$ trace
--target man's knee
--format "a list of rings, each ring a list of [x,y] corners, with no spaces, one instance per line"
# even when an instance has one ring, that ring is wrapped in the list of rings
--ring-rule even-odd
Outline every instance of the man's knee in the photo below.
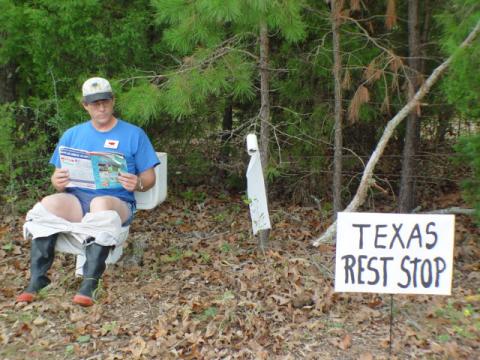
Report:
[[[50,212],[57,216],[61,217],[69,221],[80,221],[82,217],[82,213],[81,206],[78,200],[73,195],[65,194],[55,194],[44,197],[41,201],[41,204]]]
[[[124,201],[115,197],[109,196],[100,196],[102,197],[97,197],[92,200],[90,204],[90,212],[94,213],[95,212],[105,211],[109,210],[113,210],[117,212],[121,219],[123,224],[127,221],[131,215],[130,209]]]
[[[100,197],[96,197],[91,201],[90,206],[90,211],[92,212],[110,210],[116,209],[115,208],[114,198],[107,196],[98,196]]]
[[[61,201],[60,197],[55,195],[48,195],[41,200],[42,205],[48,210],[52,212],[56,212],[61,211],[64,206],[64,201]]]

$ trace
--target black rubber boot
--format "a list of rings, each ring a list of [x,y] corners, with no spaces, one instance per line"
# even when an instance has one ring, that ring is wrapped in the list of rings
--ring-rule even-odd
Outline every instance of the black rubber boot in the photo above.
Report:
[[[31,270],[31,274],[30,283],[23,293],[17,297],[17,301],[31,302],[34,298],[34,295],[40,290],[50,284],[50,281],[46,274],[52,265],[54,258],[55,247],[58,236],[58,233],[49,236],[33,239],[31,243],[31,258],[30,256],[31,264],[30,268]]]
[[[73,298],[73,302],[83,306],[89,306],[93,305],[94,293],[98,286],[99,281],[106,268],[106,260],[112,246],[102,246],[95,243],[92,243],[86,246],[86,261],[83,268],[83,280],[77,295]]]

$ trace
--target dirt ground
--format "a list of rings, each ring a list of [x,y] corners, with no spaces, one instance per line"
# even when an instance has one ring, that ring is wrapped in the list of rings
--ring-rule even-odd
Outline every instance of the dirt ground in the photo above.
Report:
[[[313,207],[282,206],[276,203],[271,206],[272,231],[269,250],[264,254],[259,253],[251,229],[248,207],[240,197],[221,194],[203,199],[170,198],[154,211],[139,212],[131,227],[129,245],[121,262],[108,268],[101,285],[98,302],[92,308],[81,308],[70,302],[81,280],[74,277],[74,258],[70,255],[58,254],[51,272],[52,284],[41,292],[39,300],[29,305],[15,304],[14,299],[26,284],[29,277],[29,244],[21,237],[23,217],[4,217],[0,225],[0,359],[330,359],[480,359],[480,232],[470,216],[456,216],[455,269],[451,296],[419,296],[337,293],[333,292],[335,247],[329,244],[314,248],[309,243],[322,232],[330,220],[321,209]],[[454,198],[451,204],[443,200],[442,206],[459,206]]]

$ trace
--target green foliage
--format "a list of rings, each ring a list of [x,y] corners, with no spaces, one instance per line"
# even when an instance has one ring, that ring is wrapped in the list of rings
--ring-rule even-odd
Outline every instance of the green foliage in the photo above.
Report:
[[[471,137],[465,137],[461,139],[456,146],[456,151],[461,155],[458,160],[459,163],[466,164],[470,166],[472,174],[470,178],[465,179],[462,183],[466,199],[475,205],[477,221],[480,225],[480,134],[476,135]]]
[[[50,170],[48,163],[49,144],[45,135],[41,132],[39,127],[35,125],[29,127],[25,122],[18,121],[22,114],[13,104],[0,105],[0,119],[2,119],[2,130],[0,134],[0,184],[1,188],[0,195],[1,203],[9,206],[3,209],[13,212],[26,210],[44,193],[49,183]]]
[[[129,121],[137,124],[143,126],[150,124],[161,110],[161,97],[158,88],[147,82],[141,82],[134,87],[123,93],[118,94],[118,107],[125,118]]]
[[[226,188],[244,189],[245,152],[240,144],[247,132],[258,132],[260,103],[259,32],[261,25],[267,25],[269,37],[269,66],[271,130],[270,161],[266,177],[271,183],[269,188],[283,187],[278,193],[298,192],[299,198],[310,198],[310,194],[328,193],[331,172],[333,121],[332,39],[329,7],[321,0],[140,0],[24,1],[0,0],[0,65],[12,70],[15,87],[12,91],[22,114],[13,114],[13,120],[6,122],[0,149],[14,149],[23,159],[28,147],[42,156],[44,174],[14,159],[2,158],[0,168],[2,199],[17,206],[17,194],[26,194],[33,199],[34,189],[45,190],[48,157],[59,135],[70,126],[87,119],[80,102],[80,87],[87,77],[98,75],[111,79],[117,98],[117,115],[146,128],[157,149],[176,154],[169,163],[173,181],[182,186],[194,186],[207,181],[220,181]],[[396,29],[386,31],[384,25],[385,2],[371,3],[356,11],[349,11],[350,2],[344,2],[344,12],[357,21],[345,18],[341,25],[343,107],[345,116],[358,86],[367,87],[370,100],[361,106],[357,123],[345,123],[345,147],[362,157],[371,149],[388,118],[405,103],[404,68],[385,49],[403,56],[408,53],[407,28],[400,21]],[[441,46],[444,53],[452,53],[480,17],[478,0],[439,1],[434,8],[425,56],[427,60],[426,73],[436,64]],[[457,55],[442,89],[449,101],[467,118],[479,117],[479,41],[472,47]],[[358,161],[345,162],[344,171],[350,174],[364,170]],[[397,3],[398,18],[407,18],[407,3]],[[224,115],[231,104],[232,109],[232,126]],[[445,102],[433,94],[427,103]],[[438,110],[433,107],[423,107],[421,115]],[[367,70],[380,73],[373,81]],[[228,142],[222,134],[232,129]],[[28,138],[28,145],[15,140]],[[12,184],[22,189],[15,192]]]
[[[443,35],[441,39],[443,48],[446,52],[454,54],[454,59],[450,67],[450,71],[442,84],[442,89],[450,103],[460,114],[459,116],[478,120],[480,116],[480,71],[480,43],[477,38],[470,47],[462,50],[456,50],[460,44],[480,20],[480,2],[473,0],[455,0],[450,3],[445,12],[438,16],[439,20],[443,27]],[[476,135],[469,138],[461,138],[456,147],[457,152],[461,154],[461,162],[469,165],[472,171],[472,176],[464,181],[462,185],[467,199],[475,206],[478,221],[480,219],[480,135]]]
[[[0,33],[4,34],[0,51],[0,64],[13,63],[16,68],[16,90],[22,99],[38,99],[49,102],[55,101],[55,106],[42,115],[45,121],[57,126],[59,132],[72,125],[86,119],[83,110],[79,105],[81,85],[85,79],[94,75],[106,76],[130,74],[134,67],[150,66],[153,55],[148,47],[150,19],[148,8],[148,1],[104,1],[92,0],[59,2],[51,0],[16,2],[0,0]]]
[[[210,178],[212,175],[212,165],[208,158],[198,149],[190,151],[181,158],[174,158],[169,162],[170,170],[177,175],[178,183],[186,185],[199,185],[206,179]],[[202,144],[201,146],[209,147],[208,144]],[[200,146],[196,146],[200,148]]]
[[[465,114],[476,118],[480,117],[480,109],[478,105],[480,101],[480,74],[478,70],[480,66],[480,44],[478,40],[473,42],[469,48],[462,50],[458,50],[458,46],[473,29],[480,20],[480,2],[473,0],[455,0],[450,3],[445,12],[438,16],[438,18],[443,28],[443,35],[441,39],[443,48],[446,53],[455,55],[454,60],[451,65],[449,72],[442,85],[443,90],[447,96],[448,101],[460,111]]]
[[[225,1],[202,0],[193,2],[188,2],[173,0],[152,0],[152,5],[156,10],[155,21],[160,24],[169,25],[163,34],[163,41],[169,48],[182,57],[182,64],[175,70],[168,74],[166,82],[161,84],[162,94],[162,103],[166,112],[175,117],[186,117],[208,111],[204,106],[212,98],[231,97],[236,101],[244,101],[252,99],[254,95],[255,67],[257,49],[251,47],[252,39],[258,38],[258,30],[261,21],[266,21],[272,32],[277,31],[289,42],[299,41],[305,37],[305,26],[301,17],[302,2],[289,0],[277,1],[256,0],[244,1],[229,0]]]
[[[204,322],[208,321],[212,319],[217,315],[218,311],[217,307],[213,306],[211,306],[207,308],[202,312],[194,317],[199,320]]]
[[[85,344],[90,342],[91,338],[91,336],[87,334],[88,335],[82,335],[77,337],[76,342],[78,342],[80,344]]]
[[[453,62],[451,70],[448,76],[443,83],[443,89],[450,104],[454,105],[459,111],[468,116],[476,118],[480,118],[480,106],[479,108],[480,98],[480,74],[478,70],[480,67],[480,45],[477,44],[458,53]]]
[[[447,328],[448,334],[440,334],[438,337],[439,341],[448,341],[450,338],[449,334],[455,336],[472,339],[476,339],[476,329],[478,329],[480,325],[480,321],[475,307],[469,304],[460,307],[460,304],[456,304],[452,301],[449,301],[444,307],[440,307],[435,310],[435,316],[443,320]]]
[[[183,198],[188,201],[196,203],[202,203],[206,200],[207,196],[207,194],[206,193],[201,191],[199,192],[190,188],[185,191],[181,193],[182,198]]]

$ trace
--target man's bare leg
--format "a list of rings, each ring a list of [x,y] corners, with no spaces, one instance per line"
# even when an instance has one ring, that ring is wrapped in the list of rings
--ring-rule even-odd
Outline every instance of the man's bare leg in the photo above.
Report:
[[[57,193],[44,197],[41,201],[42,205],[51,213],[68,221],[73,222],[79,222],[83,219],[83,214],[80,202],[75,196],[70,194],[64,193]]]
[[[115,197],[109,196],[101,196],[93,199],[90,204],[90,212],[93,213],[101,211],[112,210],[116,211],[120,217],[122,224],[126,222],[131,216],[131,211],[126,202],[122,200]]]

